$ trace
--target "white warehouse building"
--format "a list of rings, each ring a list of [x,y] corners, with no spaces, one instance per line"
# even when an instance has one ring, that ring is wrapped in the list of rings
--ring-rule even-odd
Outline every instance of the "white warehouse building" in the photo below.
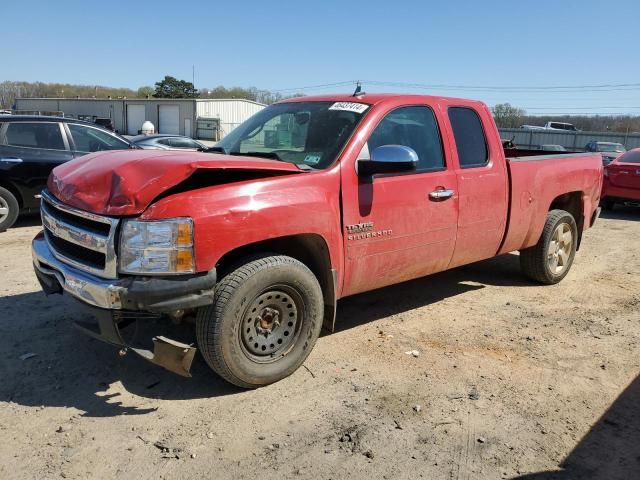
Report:
[[[246,99],[161,99],[151,98],[147,99],[47,98],[20,98],[16,100],[15,112],[23,114],[27,113],[47,115],[60,115],[94,122],[98,118],[110,118],[119,134],[134,135],[138,134],[144,122],[149,121],[154,124],[156,133],[177,134],[208,140],[219,140],[241,123],[266,106]]]

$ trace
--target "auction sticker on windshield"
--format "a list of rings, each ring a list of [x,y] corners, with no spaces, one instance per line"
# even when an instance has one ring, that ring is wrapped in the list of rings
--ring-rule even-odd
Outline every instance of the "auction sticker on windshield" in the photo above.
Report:
[[[313,153],[307,154],[304,160],[305,163],[311,165],[316,165],[320,162],[321,158],[321,152],[317,153]]]
[[[366,104],[357,103],[353,102],[335,102],[328,110],[334,110],[347,111],[354,112],[360,114],[367,110],[370,106]]]

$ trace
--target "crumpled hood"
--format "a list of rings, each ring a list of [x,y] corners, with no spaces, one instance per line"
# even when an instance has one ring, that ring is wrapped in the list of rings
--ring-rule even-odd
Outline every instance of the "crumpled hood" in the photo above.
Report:
[[[104,151],[87,155],[61,165],[54,169],[48,181],[48,189],[53,195],[66,204],[93,213],[105,215],[136,215],[144,211],[160,194],[184,181],[196,171],[202,169],[265,172],[265,176],[274,172],[293,173],[300,173],[299,168],[292,164],[275,160],[195,152],[160,151],[156,150]]]

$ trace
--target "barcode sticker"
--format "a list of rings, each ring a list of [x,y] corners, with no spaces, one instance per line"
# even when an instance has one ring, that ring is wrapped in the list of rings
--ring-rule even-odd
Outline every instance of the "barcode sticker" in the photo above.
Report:
[[[348,102],[335,102],[328,110],[333,110],[348,111],[360,114],[367,110],[369,107],[369,105],[360,103]]]

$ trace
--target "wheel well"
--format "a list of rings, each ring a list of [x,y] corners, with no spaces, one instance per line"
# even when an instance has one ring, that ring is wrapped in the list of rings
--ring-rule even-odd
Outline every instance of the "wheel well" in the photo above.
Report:
[[[9,182],[0,180],[0,187],[2,187],[6,189],[13,194],[18,202],[20,208],[22,209],[24,204],[23,198],[22,197],[19,191],[14,185]]]
[[[556,209],[567,211],[573,216],[576,222],[578,231],[578,237],[577,248],[579,249],[581,241],[584,224],[584,216],[583,214],[584,210],[582,193],[578,191],[576,192],[570,192],[559,196],[554,199],[549,208],[549,211]]]
[[[325,241],[321,236],[314,234],[301,234],[291,236],[279,237],[242,246],[225,254],[217,263],[218,278],[221,278],[251,257],[263,253],[272,253],[289,256],[296,259],[306,265],[316,277],[322,289],[325,306],[324,327],[332,331],[334,326],[336,303],[336,285],[335,272],[332,268],[328,247]]]

